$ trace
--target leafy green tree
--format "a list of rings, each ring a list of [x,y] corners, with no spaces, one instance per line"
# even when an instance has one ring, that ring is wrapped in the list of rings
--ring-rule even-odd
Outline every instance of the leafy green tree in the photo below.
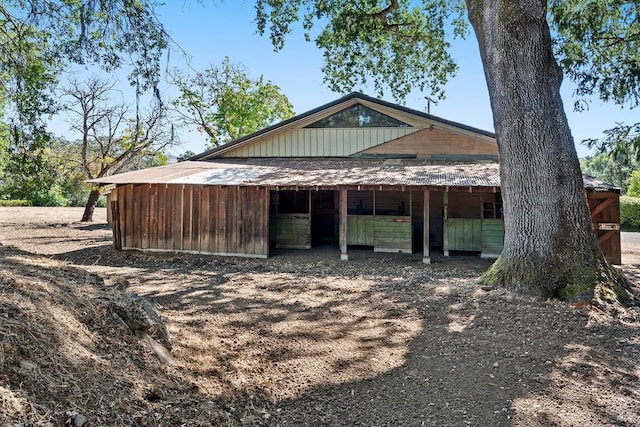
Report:
[[[82,82],[71,80],[68,87],[64,88],[62,97],[66,102],[66,108],[76,118],[71,123],[71,128],[82,135],[79,150],[80,167],[86,179],[94,179],[129,170],[166,163],[167,157],[162,153],[165,148],[178,142],[173,136],[173,128],[168,121],[164,104],[158,101],[139,119],[131,119],[132,113],[126,104],[113,102],[114,94],[113,83],[95,78]],[[94,210],[100,195],[100,187],[92,187],[85,208],[81,221],[92,221]]]
[[[198,130],[206,133],[209,138],[209,143],[214,147],[254,132],[271,124],[288,118],[294,115],[293,107],[285,95],[281,94],[279,87],[261,76],[255,80],[250,77],[243,66],[232,64],[227,56],[219,66],[211,66],[204,71],[191,78],[179,72],[174,73],[174,83],[182,93],[174,102],[177,112],[185,125],[196,126]]]
[[[0,121],[0,180],[2,180],[3,175],[9,153],[10,147],[10,137],[8,131],[8,127],[6,123]],[[0,189],[2,186],[0,182]],[[0,114],[0,119],[1,121],[1,116]]]
[[[3,112],[7,127],[7,148],[3,172],[3,192],[5,197],[28,200],[37,205],[51,205],[59,202],[50,165],[45,157],[45,152],[50,140],[43,117],[53,111],[53,99],[47,89],[55,84],[56,74],[60,69],[57,59],[47,55],[48,41],[43,33],[38,31],[34,26],[17,19],[7,11],[4,3],[0,7],[0,45],[0,86]]]
[[[98,65],[108,72],[126,66],[131,68],[130,78],[132,84],[139,86],[142,90],[152,88],[157,85],[161,56],[168,46],[169,38],[153,9],[161,3],[151,0],[76,1],[60,0],[3,0],[0,4],[0,21],[4,30],[0,32],[2,39],[2,64],[5,71],[13,71],[4,77],[18,81],[37,68],[42,68],[55,75],[67,64]],[[33,51],[37,51],[39,55],[33,55]]]
[[[603,101],[622,105],[639,106],[640,100],[638,65],[640,61],[640,28],[638,13],[640,4],[637,0],[608,2],[600,0],[573,1],[553,0],[550,4],[550,10],[554,18],[552,22],[554,33],[558,39],[556,43],[559,62],[570,78],[578,83],[576,94],[578,98],[574,108],[580,109],[589,107],[585,98],[596,94]],[[640,150],[640,123],[630,124],[619,123],[614,127],[605,131],[605,137],[600,139],[591,139],[584,141],[590,148],[597,148],[599,152],[611,154],[615,158],[621,160],[628,164],[631,160],[639,160]]]
[[[627,192],[627,195],[631,197],[640,197],[640,170],[636,170],[632,172],[632,173],[629,180],[629,184]]]
[[[16,127],[12,127],[11,146],[2,171],[2,196],[9,199],[28,200],[34,205],[41,206],[52,206],[59,205],[64,202],[59,190],[55,185],[55,175],[53,166],[47,157],[46,150],[50,141],[46,132],[41,132],[35,135],[29,135],[22,132]]]
[[[633,160],[630,164],[614,157],[613,155],[601,153],[593,156],[586,157],[580,160],[581,170],[587,174],[619,187],[624,193],[629,185],[630,176],[633,171],[640,168],[640,163]]]
[[[628,104],[637,106],[640,101],[640,90],[638,75],[638,63],[640,63],[640,30],[638,10],[640,3],[636,0],[605,1],[601,0],[550,0],[548,4],[558,61],[569,78],[577,83],[576,94],[583,103],[585,98],[595,95],[605,102],[614,102],[621,105]]]
[[[424,1],[418,2],[397,0],[350,2],[335,0],[256,0],[258,31],[269,33],[276,48],[281,48],[294,23],[301,19],[308,39],[324,50],[326,79],[332,88],[342,91],[352,90],[355,84],[372,84],[377,88],[388,87],[397,99],[406,95],[410,88],[428,88],[437,94],[455,70],[449,55],[447,37],[464,34],[464,7],[476,37],[489,91],[501,162],[502,193],[505,211],[505,237],[502,255],[483,276],[482,282],[506,287],[518,292],[540,298],[557,297],[568,299],[602,299],[612,295],[626,297],[623,277],[605,261],[594,235],[584,192],[579,162],[559,91],[564,74],[561,65],[584,91],[601,76],[618,77],[632,83],[625,86],[613,84],[616,99],[633,99],[637,91],[638,73],[627,73],[612,61],[616,58],[633,68],[633,56],[617,55],[609,37],[632,41],[635,35],[618,32],[638,24],[638,1],[606,3],[630,18],[617,26],[606,21],[583,18],[579,12],[585,2],[581,0],[553,1],[548,4],[546,0],[519,1],[509,0]],[[577,20],[587,29],[584,39],[567,32],[562,20],[571,12],[572,23]],[[564,47],[575,41],[586,55],[574,61],[563,57]],[[603,67],[579,68],[580,61],[604,61]],[[552,38],[548,18],[560,34],[554,42]],[[596,86],[593,90],[607,96],[606,87]],[[586,78],[580,79],[572,70],[584,71]],[[603,40],[595,45],[589,43],[590,38]],[[317,26],[322,27],[318,33],[312,33]]]

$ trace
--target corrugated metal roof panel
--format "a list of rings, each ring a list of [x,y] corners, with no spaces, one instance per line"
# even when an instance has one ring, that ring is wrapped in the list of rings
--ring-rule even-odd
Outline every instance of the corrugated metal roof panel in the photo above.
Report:
[[[111,184],[150,183],[220,185],[274,186],[297,186],[302,187],[356,185],[385,185],[471,187],[500,187],[499,163],[486,161],[472,162],[433,161],[418,159],[366,159],[340,158],[324,159],[218,159],[210,162],[190,161],[111,176],[89,181],[94,183]],[[585,188],[616,190],[616,188],[585,174]]]
[[[620,188],[587,174],[583,174],[584,187],[588,189],[592,189],[610,191],[619,192]]]
[[[418,185],[447,186],[499,186],[499,173],[497,163],[471,162],[454,163],[450,162],[432,162],[414,159],[340,159],[263,159],[219,160],[208,162],[183,162],[162,167],[142,170],[92,180],[89,182],[107,184],[156,183],[219,185],[304,186],[360,185]]]

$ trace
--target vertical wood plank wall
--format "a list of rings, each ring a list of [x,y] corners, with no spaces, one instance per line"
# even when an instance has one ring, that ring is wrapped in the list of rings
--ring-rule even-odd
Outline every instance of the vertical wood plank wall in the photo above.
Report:
[[[269,253],[269,191],[264,188],[252,187],[167,184],[130,184],[119,186],[111,192],[109,206],[118,211],[113,213],[113,239],[115,248],[167,251],[175,251],[258,257],[267,257]],[[613,264],[621,264],[619,194],[612,192],[588,192],[588,200],[596,235],[605,256]],[[344,188],[340,193],[340,235],[341,259],[347,259],[347,192]],[[443,248],[447,256],[450,249],[445,226]],[[444,201],[444,221],[446,224],[449,205],[446,191]]]
[[[114,236],[114,242],[119,241],[123,249],[132,249],[237,255],[257,257],[267,257],[269,250],[269,238],[268,203],[269,191],[263,188],[250,187],[166,184],[130,184],[117,187],[112,193],[111,200],[116,202],[118,223],[112,230],[119,230],[120,236]]]
[[[366,127],[364,128],[310,128],[296,129],[265,136],[254,143],[238,147],[222,155],[224,157],[343,157],[404,136],[416,132],[423,128],[417,127]]]

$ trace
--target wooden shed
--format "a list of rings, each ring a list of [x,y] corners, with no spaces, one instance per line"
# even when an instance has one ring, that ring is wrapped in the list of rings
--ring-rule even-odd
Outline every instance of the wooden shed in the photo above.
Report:
[[[442,250],[445,256],[459,252],[474,252],[484,257],[497,257],[501,252],[504,233],[496,137],[491,133],[359,94],[353,93],[323,106],[194,157],[190,161],[102,178],[92,182],[116,184],[110,198],[115,248],[121,249],[176,251],[256,257],[267,257],[271,248],[307,249],[320,245],[336,245],[342,259],[348,259],[349,247],[364,247],[383,252],[423,253],[423,261],[429,263],[431,250]],[[590,177],[584,178],[597,236],[608,260],[620,264],[619,215],[618,193],[616,189]]]

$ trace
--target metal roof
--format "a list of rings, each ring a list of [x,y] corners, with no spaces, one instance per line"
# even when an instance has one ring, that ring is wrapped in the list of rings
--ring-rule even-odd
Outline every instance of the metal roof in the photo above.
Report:
[[[500,187],[498,163],[492,162],[437,162],[414,159],[360,159],[344,158],[322,159],[298,159],[218,159],[206,162],[198,161],[187,161],[165,166],[124,173],[92,180],[88,182],[104,184],[156,183],[175,184],[231,185],[260,186],[298,186],[302,187],[354,185],[458,186],[463,187],[475,186],[490,187]]]
[[[620,192],[620,188],[587,174],[583,174],[583,178],[584,186],[587,189],[605,191],[609,191]]]
[[[133,184],[138,183],[258,186],[279,187],[293,187],[368,186],[378,185],[393,186],[470,187],[500,187],[499,163],[488,161],[434,161],[418,159],[356,159],[352,158],[308,159],[304,158],[292,159],[254,159],[218,159],[214,161],[189,161],[110,176],[89,181],[102,184]],[[584,175],[585,188],[616,191],[616,188],[590,176]]]

